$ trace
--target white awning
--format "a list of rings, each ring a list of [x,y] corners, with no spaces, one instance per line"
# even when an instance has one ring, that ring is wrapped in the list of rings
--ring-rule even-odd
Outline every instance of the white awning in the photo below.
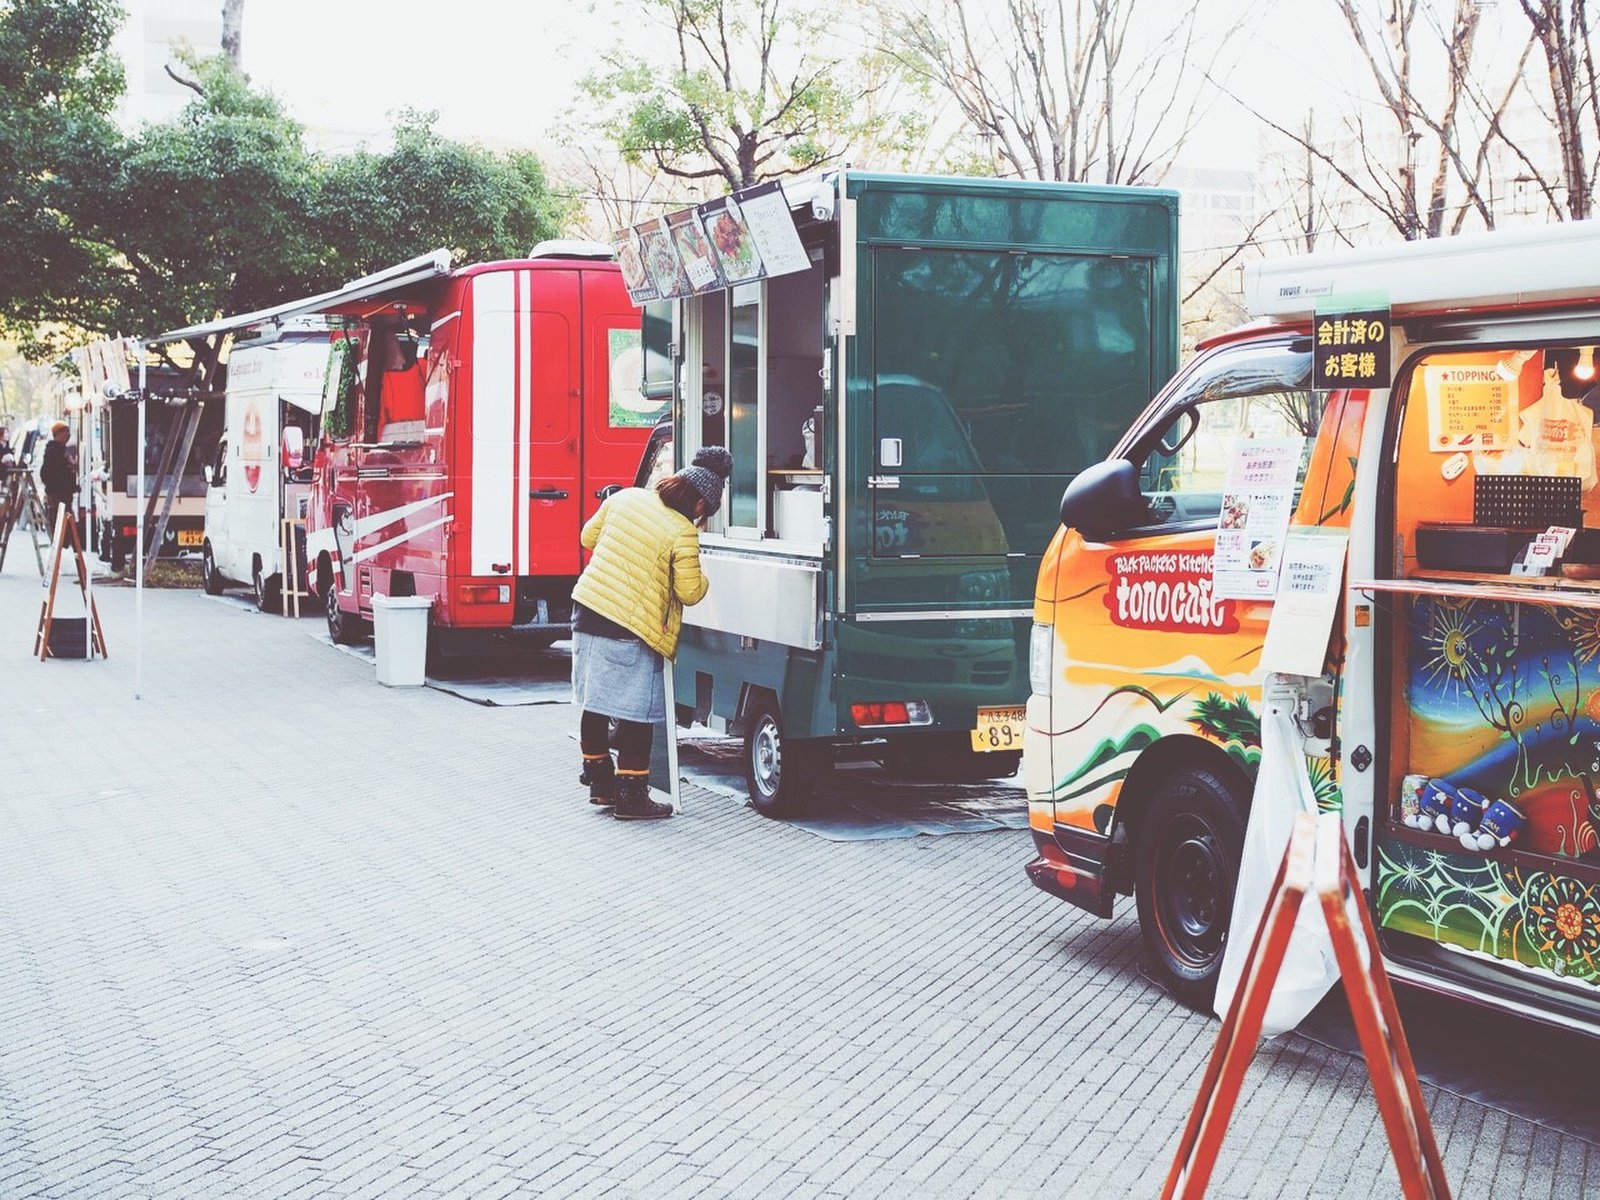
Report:
[[[365,277],[349,282],[339,289],[304,299],[249,313],[232,316],[163,333],[146,343],[152,345],[183,341],[236,331],[251,326],[319,312],[375,297],[448,274],[451,268],[452,256],[448,250],[440,249]]]

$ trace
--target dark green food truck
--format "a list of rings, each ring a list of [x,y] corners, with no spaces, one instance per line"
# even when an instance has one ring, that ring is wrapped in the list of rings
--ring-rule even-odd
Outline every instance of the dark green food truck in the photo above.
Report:
[[[1068,479],[1103,456],[1176,368],[1178,337],[1177,194],[1149,189],[837,172],[800,183],[768,183],[617,234],[618,261],[644,315],[646,388],[671,388],[673,411],[641,463],[641,480],[685,463],[700,445],[726,444],[735,461],[725,503],[700,540],[711,594],[687,613],[675,673],[678,716],[742,738],[750,799],[761,812],[778,815],[806,796],[820,769],[843,757],[878,758],[891,768],[938,779],[1001,777],[1015,771],[1023,736],[1034,584]]]

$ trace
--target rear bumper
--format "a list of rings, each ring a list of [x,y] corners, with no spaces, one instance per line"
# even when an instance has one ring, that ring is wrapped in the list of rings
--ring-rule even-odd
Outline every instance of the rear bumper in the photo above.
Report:
[[[1090,855],[1072,853],[1063,849],[1052,836],[1035,830],[1032,834],[1038,855],[1024,867],[1031,882],[1042,890],[1104,919],[1109,919],[1113,914],[1114,891],[1107,885],[1103,861]]]

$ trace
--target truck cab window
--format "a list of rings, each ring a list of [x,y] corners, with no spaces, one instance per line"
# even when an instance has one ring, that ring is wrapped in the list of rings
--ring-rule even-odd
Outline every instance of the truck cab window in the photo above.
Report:
[[[1152,431],[1142,438],[1141,489],[1149,504],[1149,527],[1216,524],[1222,511],[1224,482],[1238,442],[1246,439],[1297,437],[1304,438],[1294,500],[1297,504],[1327,394],[1310,390],[1310,355],[1283,350],[1246,362],[1225,365],[1188,387]]]

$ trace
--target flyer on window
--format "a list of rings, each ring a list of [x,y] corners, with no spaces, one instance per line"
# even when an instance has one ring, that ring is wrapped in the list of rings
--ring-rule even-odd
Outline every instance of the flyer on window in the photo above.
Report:
[[[1213,593],[1216,597],[1246,600],[1272,600],[1277,593],[1279,573],[1305,438],[1295,437],[1240,439],[1234,445],[1225,477],[1213,563]]]

